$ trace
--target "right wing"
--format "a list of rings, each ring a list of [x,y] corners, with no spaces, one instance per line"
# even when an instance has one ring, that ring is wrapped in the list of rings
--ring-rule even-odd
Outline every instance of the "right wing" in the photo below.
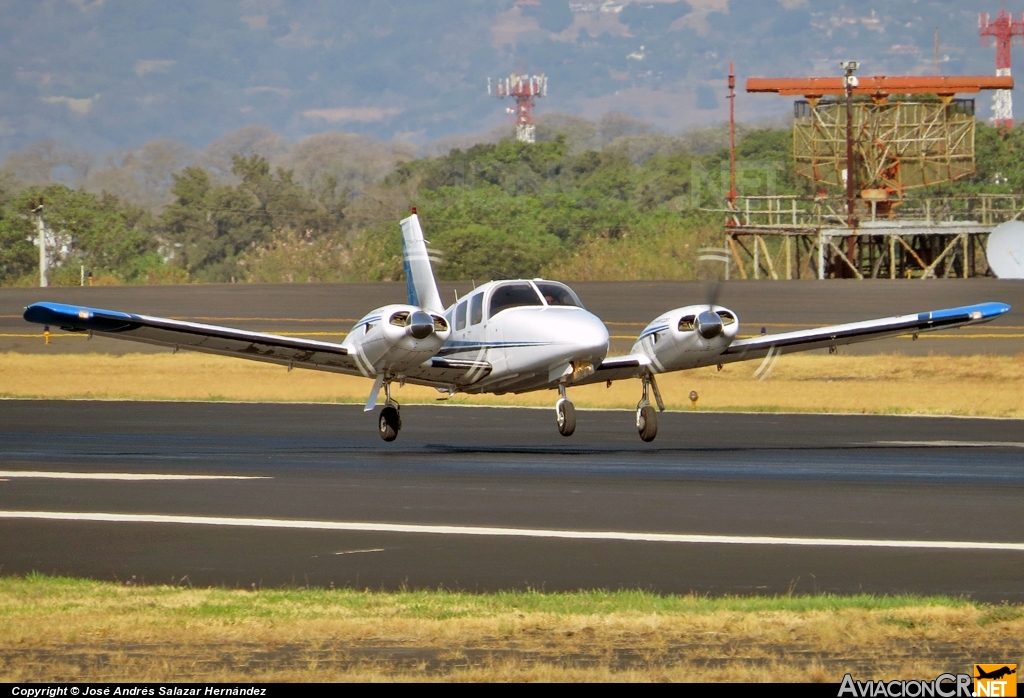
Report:
[[[710,358],[706,365],[710,365],[762,358],[769,353],[804,351],[907,335],[988,322],[1010,310],[1010,306],[1003,303],[991,302],[974,305],[811,329],[735,340],[716,358]]]
[[[97,335],[163,346],[292,366],[323,370],[354,375],[365,375],[357,364],[355,356],[339,344],[309,340],[127,313],[54,303],[37,303],[26,308],[23,319],[34,323],[57,326],[71,332],[89,332]]]
[[[666,369],[672,371],[764,358],[770,353],[804,351],[989,322],[1010,310],[1010,306],[1004,303],[992,302],[956,308],[844,324],[735,340],[722,352],[693,352],[684,366]],[[582,385],[640,377],[648,373],[658,374],[664,371],[651,368],[654,362],[643,352],[607,358],[592,373],[572,384]]]

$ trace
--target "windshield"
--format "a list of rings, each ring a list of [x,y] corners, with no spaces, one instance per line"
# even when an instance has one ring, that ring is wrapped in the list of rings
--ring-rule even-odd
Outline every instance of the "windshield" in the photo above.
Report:
[[[572,290],[560,283],[543,281],[537,281],[536,284],[542,295],[549,306],[565,306],[582,307],[581,303]]]
[[[539,306],[543,304],[533,287],[527,283],[514,283],[498,286],[492,294],[490,302],[490,318],[505,309],[522,306]]]

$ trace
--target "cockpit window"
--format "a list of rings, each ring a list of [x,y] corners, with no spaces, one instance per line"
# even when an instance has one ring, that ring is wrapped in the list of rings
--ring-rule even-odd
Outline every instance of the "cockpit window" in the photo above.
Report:
[[[493,317],[503,310],[514,307],[527,306],[539,306],[543,304],[533,287],[527,283],[512,283],[499,286],[493,291],[490,301],[490,317]]]
[[[572,290],[562,284],[552,282],[538,281],[536,283],[537,287],[549,306],[565,306],[582,307],[582,304]]]
[[[481,292],[472,296],[470,300],[469,319],[470,324],[473,325],[479,324],[482,320],[482,307],[483,293]]]

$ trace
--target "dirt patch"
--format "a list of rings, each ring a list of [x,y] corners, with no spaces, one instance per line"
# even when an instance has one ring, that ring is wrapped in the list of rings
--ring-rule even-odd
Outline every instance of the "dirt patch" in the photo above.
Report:
[[[953,356],[911,357],[900,355],[853,356],[805,355],[782,356],[765,381],[754,375],[759,362],[740,363],[661,375],[657,378],[668,409],[691,410],[690,391],[698,392],[697,410],[818,412],[892,414],[933,414],[1024,417],[1024,356]],[[100,398],[146,400],[201,400],[294,401],[364,403],[373,383],[367,379],[307,370],[297,370],[234,359],[183,352],[168,354],[133,354],[116,356],[101,354],[48,355],[7,353],[0,358],[0,396],[34,398]],[[569,394],[579,407],[634,409],[640,394],[639,380],[627,380],[614,383],[571,388]],[[519,395],[456,396],[451,403],[552,407],[556,398],[553,390]],[[434,389],[408,385],[393,391],[399,402],[436,404],[438,395]]]

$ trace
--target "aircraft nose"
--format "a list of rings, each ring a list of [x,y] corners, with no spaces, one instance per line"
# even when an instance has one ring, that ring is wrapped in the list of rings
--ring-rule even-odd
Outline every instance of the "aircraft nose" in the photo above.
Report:
[[[559,330],[563,337],[567,338],[592,360],[599,361],[603,360],[608,351],[609,341],[609,334],[607,328],[600,319],[586,311],[573,314],[573,318],[567,318],[564,324],[560,323]]]

